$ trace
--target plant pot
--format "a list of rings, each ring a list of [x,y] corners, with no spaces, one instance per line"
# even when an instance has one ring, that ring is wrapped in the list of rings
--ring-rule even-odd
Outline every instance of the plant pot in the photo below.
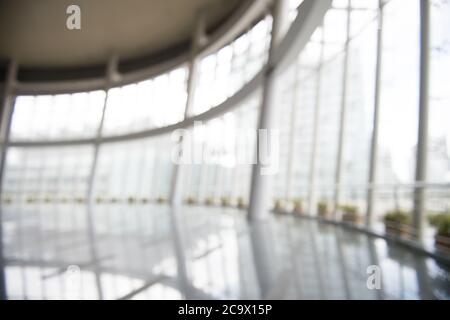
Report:
[[[84,203],[85,201],[85,199],[81,197],[77,198],[75,200],[76,203]]]
[[[238,199],[237,206],[238,209],[246,209],[247,207],[247,206],[242,199]]]
[[[435,237],[435,246],[437,249],[450,252],[450,235],[446,234],[447,235],[440,234],[436,234]]]
[[[197,202],[195,198],[191,197],[190,197],[186,199],[186,204],[191,205],[195,205]]]
[[[224,207],[229,207],[230,205],[230,200],[227,198],[222,198],[221,201],[221,206]]]
[[[275,205],[273,209],[274,212],[280,214],[285,212],[285,209],[283,205]]]
[[[293,211],[292,210],[293,214],[297,215],[302,216],[304,215],[304,211],[302,207],[298,206],[294,206]]]
[[[158,204],[162,204],[166,203],[166,199],[161,197],[156,199],[158,200],[156,201]]]
[[[409,226],[398,222],[394,222],[390,221],[391,222],[385,222],[385,233],[392,236],[403,237],[405,237],[409,235]]]
[[[329,211],[319,210],[318,213],[318,217],[325,219],[328,219],[330,215]]]
[[[347,223],[356,224],[360,224],[362,221],[362,217],[358,214],[348,213],[344,213],[342,216],[342,221]]]

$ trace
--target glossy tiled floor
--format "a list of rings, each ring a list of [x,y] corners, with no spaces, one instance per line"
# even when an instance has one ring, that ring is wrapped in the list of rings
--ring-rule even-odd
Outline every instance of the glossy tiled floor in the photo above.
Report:
[[[9,206],[4,208],[4,248],[7,264],[6,269],[8,297],[14,299],[199,299],[450,299],[450,268],[402,247],[390,245],[383,239],[371,238],[363,234],[316,222],[287,216],[272,217],[269,222],[249,226],[243,212],[232,209],[188,207],[175,211],[160,205],[131,205],[127,204],[97,205],[90,216],[83,205],[63,204],[55,205],[43,204],[24,207]],[[371,290],[367,288],[368,268],[373,265],[380,267],[381,290]]]

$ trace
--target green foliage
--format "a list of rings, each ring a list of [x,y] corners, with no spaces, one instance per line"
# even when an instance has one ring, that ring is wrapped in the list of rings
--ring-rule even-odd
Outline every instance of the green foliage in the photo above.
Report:
[[[359,222],[360,220],[360,216],[358,211],[358,207],[357,207],[353,205],[342,205],[339,207],[343,212],[342,219],[343,221],[352,222]]]
[[[215,202],[213,197],[207,197],[205,200],[205,205],[213,205]]]
[[[159,205],[160,204],[167,202],[166,198],[165,198],[161,196],[157,198],[156,201]]]
[[[357,215],[358,213],[358,208],[356,206],[350,205],[341,205],[340,208],[345,214],[353,215]]]
[[[429,219],[429,223],[437,229],[437,233],[442,236],[450,236],[450,213],[442,213],[438,214],[430,215],[428,219]]]
[[[328,204],[324,201],[319,201],[317,205],[317,208],[319,215],[326,215],[328,212]]]
[[[292,199],[294,200],[292,201],[295,208],[302,208],[303,206],[303,200],[300,198],[294,198],[296,199]]]
[[[237,202],[237,207],[240,209],[244,209],[246,206],[246,204],[243,198],[244,197],[238,197]]]
[[[389,211],[384,217],[384,222],[387,223],[392,223],[409,224],[411,220],[411,216],[410,216],[409,212],[399,209],[394,209],[396,210]]]
[[[196,203],[198,202],[196,198],[197,197],[192,196],[189,196],[186,200],[185,202],[190,205],[198,204]]]
[[[278,198],[274,200],[274,205],[273,210],[276,211],[283,211],[285,208],[285,201],[283,199],[279,198]]]
[[[230,197],[226,196],[224,196],[221,198],[221,202],[222,206],[229,206],[231,202]]]

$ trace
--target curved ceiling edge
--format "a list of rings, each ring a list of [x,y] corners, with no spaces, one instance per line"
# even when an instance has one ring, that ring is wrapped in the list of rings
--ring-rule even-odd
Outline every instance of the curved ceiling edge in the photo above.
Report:
[[[199,51],[199,56],[203,56],[215,51],[233,40],[267,11],[270,0],[247,0],[225,21],[226,22],[209,36],[209,41]],[[56,81],[36,81],[24,82],[16,81],[13,87],[14,95],[60,94],[65,93],[72,93],[105,89],[108,85],[106,78],[106,65],[104,65],[105,76]],[[145,80],[162,74],[170,71],[180,66],[188,61],[189,55],[189,47],[166,60],[151,64],[146,67],[123,73],[119,73],[119,80],[113,83],[113,87],[124,85]],[[130,62],[125,61],[119,64],[118,69],[119,71],[122,65]]]
[[[221,115],[231,110],[236,107],[263,84],[265,73],[274,68],[279,72],[291,62],[306,44],[313,32],[321,23],[325,14],[331,5],[332,0],[324,0],[320,1],[310,0],[305,0],[301,5],[299,9],[299,13],[279,46],[275,48],[274,54],[270,62],[257,73],[254,78],[247,83],[237,92],[219,105],[199,115],[193,116],[175,124],[164,127],[150,129],[135,133],[126,134],[118,136],[104,137],[99,140],[94,138],[84,139],[59,140],[51,141],[14,141],[9,142],[9,146],[14,147],[46,147],[76,145],[82,145],[96,143],[109,143],[156,136],[166,134],[178,129],[188,128],[196,121],[205,121]]]
[[[111,143],[138,139],[154,137],[166,134],[178,129],[185,129],[190,127],[197,121],[208,121],[226,113],[236,108],[262,85],[264,76],[266,69],[264,68],[256,74],[254,78],[247,83],[237,92],[219,105],[208,110],[203,113],[188,118],[180,122],[170,125],[164,127],[154,128],[138,132],[125,134],[116,136],[103,137],[99,139],[93,138],[59,140],[47,141],[22,141],[18,140],[9,142],[8,147],[57,147],[79,145],[88,145],[96,143]]]

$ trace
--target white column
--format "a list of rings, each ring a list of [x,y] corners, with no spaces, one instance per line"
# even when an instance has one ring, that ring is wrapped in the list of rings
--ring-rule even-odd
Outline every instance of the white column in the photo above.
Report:
[[[288,202],[292,196],[292,192],[294,173],[294,167],[295,141],[296,143],[295,134],[297,118],[297,110],[299,106],[298,102],[299,96],[299,90],[298,85],[300,81],[299,72],[300,67],[298,61],[295,65],[294,81],[293,90],[293,99],[290,110],[291,114],[289,133],[289,146],[287,164],[286,187],[285,193],[285,197]]]
[[[318,163],[318,151],[319,147],[320,121],[321,100],[322,84],[322,78],[324,58],[324,36],[326,31],[323,24],[322,29],[322,34],[320,54],[319,63],[317,70],[317,75],[315,93],[315,101],[314,110],[312,146],[311,150],[310,159],[310,164],[308,180],[308,211],[309,215],[316,215],[316,178]]]
[[[418,139],[416,161],[416,169],[415,178],[417,185],[415,189],[414,196],[413,225],[416,238],[423,241],[424,232],[426,204],[426,192],[424,184],[427,182],[427,165],[428,145],[429,99],[429,61],[430,39],[429,35],[430,23],[430,5],[429,0],[420,0],[420,15],[421,19],[420,32],[420,67],[419,108],[419,116]]]
[[[285,33],[288,28],[288,17],[289,9],[287,0],[279,0],[274,2],[273,11],[273,20],[270,47],[269,50],[269,62],[266,70],[263,88],[263,94],[262,101],[259,112],[258,126],[258,130],[267,130],[269,135],[274,126],[274,118],[277,101],[276,100],[276,78],[273,67],[270,62],[273,54],[274,47],[279,44]],[[258,152],[259,152],[260,138],[257,133],[257,144],[256,148],[257,152],[257,163],[253,165],[252,172],[249,208],[248,217],[250,221],[262,220],[266,219],[268,215],[272,197],[270,184],[272,176],[263,174],[264,167],[261,163]]]
[[[90,252],[94,270],[98,298],[103,301],[103,294],[98,254],[97,249],[97,240],[95,231],[94,214],[94,195],[99,152],[100,146],[100,141],[102,136],[109,95],[109,90],[112,85],[117,74],[118,56],[112,56],[108,62],[106,75],[107,81],[107,85],[105,89],[105,97],[100,120],[97,130],[94,144],[93,157],[87,183],[88,183],[86,194],[86,215],[88,238],[89,238]]]
[[[190,55],[187,85],[187,98],[185,107],[184,118],[188,118],[193,108],[195,100],[195,93],[198,75],[198,69],[200,58],[198,55],[200,47],[205,44],[206,38],[205,32],[204,15],[200,14],[198,17],[195,32],[193,36]],[[170,194],[169,198],[171,206],[179,206],[182,202],[182,167],[178,164],[174,164],[173,169]],[[183,141],[183,137],[181,137],[178,143],[182,146]],[[182,148],[180,148],[180,149],[182,153]]]
[[[12,118],[14,107],[15,97],[13,91],[17,76],[18,67],[16,61],[11,61],[9,64],[2,94],[0,115],[1,119],[0,136],[0,140],[1,144],[0,149],[0,220],[0,300],[7,300],[7,292],[5,275],[4,271],[5,265],[3,246],[3,222],[2,218],[3,204],[2,200],[3,190],[3,184],[4,172],[10,132]]]
[[[378,147],[380,102],[381,75],[382,65],[383,26],[383,12],[384,0],[379,0],[378,19],[377,47],[376,60],[375,89],[374,103],[373,124],[371,145],[370,154],[369,174],[368,183],[367,203],[366,222],[366,227],[371,227],[373,223],[374,202],[375,192],[377,165],[378,151]]]
[[[189,267],[186,260],[186,251],[184,245],[186,242],[186,237],[183,226],[180,209],[182,202],[182,165],[174,164],[173,169],[169,200],[171,205],[170,212],[170,222],[174,247],[176,255],[177,271],[177,279],[181,290],[185,299],[191,299],[193,294],[189,278]],[[187,87],[187,98],[184,116],[186,119],[192,111],[195,98],[195,92],[198,73],[198,66],[200,57],[198,56],[199,48],[205,40],[205,34],[204,15],[200,14],[197,22],[197,26],[193,37],[190,56]],[[180,137],[179,143],[182,147],[183,137]],[[182,148],[179,149],[183,152]]]
[[[350,31],[351,29],[351,0],[349,0],[347,10],[346,36],[346,40],[344,52],[344,62],[343,66],[342,87],[341,106],[339,124],[339,135],[335,177],[334,193],[333,216],[335,219],[338,208],[340,204],[341,184],[343,161],[343,157],[345,141],[346,118],[347,116],[347,93],[349,54]]]

